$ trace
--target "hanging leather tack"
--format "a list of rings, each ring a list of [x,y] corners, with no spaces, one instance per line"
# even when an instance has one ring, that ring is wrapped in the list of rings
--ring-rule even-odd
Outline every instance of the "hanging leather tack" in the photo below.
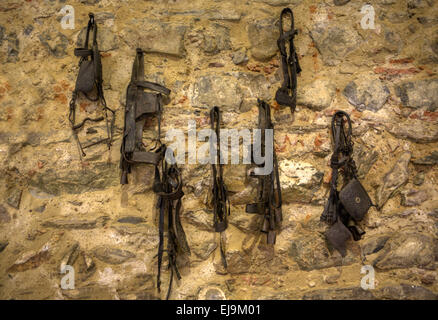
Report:
[[[301,72],[301,68],[299,64],[298,57],[294,44],[294,38],[298,31],[294,27],[294,18],[292,10],[289,8],[284,8],[280,15],[280,36],[277,42],[281,57],[283,80],[281,87],[276,91],[275,99],[279,105],[289,106],[292,113],[295,111],[297,94],[297,74]],[[290,14],[290,28],[286,33],[283,29],[283,17]],[[289,47],[289,53],[287,50],[287,43]]]
[[[225,252],[224,233],[228,225],[228,217],[230,214],[230,203],[228,197],[227,190],[223,178],[223,165],[220,160],[220,109],[216,106],[211,109],[210,114],[211,129],[215,132],[217,138],[215,147],[212,142],[214,141],[210,140],[211,145],[210,150],[216,149],[216,157],[212,163],[212,173],[213,181],[212,192],[213,214],[214,212],[213,221],[215,231],[220,233],[220,249],[222,262],[225,269],[227,269],[227,264]]]
[[[259,114],[258,126],[261,131],[261,155],[264,156],[268,152],[273,152],[273,170],[268,175],[254,175],[252,176],[258,178],[258,188],[257,195],[258,195],[256,203],[247,204],[246,209],[247,213],[263,215],[263,222],[261,230],[262,232],[267,233],[267,244],[275,244],[277,231],[279,231],[282,220],[282,206],[281,189],[279,176],[278,163],[274,148],[271,150],[267,150],[264,142],[265,138],[265,129],[274,129],[271,119],[270,105],[260,99],[258,100]],[[265,163],[257,165],[262,167]]]
[[[97,40],[97,25],[95,21],[93,13],[89,13],[89,22],[88,22],[85,42],[84,47],[74,49],[75,56],[80,57],[79,64],[79,72],[77,78],[76,83],[69,106],[69,119],[75,140],[76,140],[81,158],[86,156],[85,149],[101,143],[106,143],[109,150],[112,144],[113,133],[115,118],[115,111],[111,109],[107,106],[103,91],[102,82],[102,67]],[[95,102],[100,102],[103,108],[104,113],[104,117],[91,118],[87,117],[80,123],[76,125],[76,102],[80,92],[89,100]],[[83,145],[80,141],[77,132],[84,126],[87,121],[94,122],[99,122],[105,119],[106,123],[107,138],[103,139]],[[89,50],[89,36],[91,31],[93,31],[92,47]],[[96,98],[89,95],[95,90],[98,92]],[[110,122],[108,118],[108,111],[112,114]]]
[[[136,56],[133,64],[131,80],[127,88],[126,97],[124,128],[123,140],[121,147],[121,156],[120,167],[122,171],[121,180],[121,184],[128,184],[128,175],[131,171],[131,166],[140,163],[154,165],[157,175],[157,167],[162,160],[164,155],[164,148],[155,148],[155,151],[147,151],[143,144],[143,132],[147,118],[157,117],[158,129],[155,147],[161,145],[161,124],[162,102],[162,95],[170,95],[170,90],[161,85],[144,80],[144,58],[142,49],[138,48],[136,51]]]
[[[120,167],[122,172],[121,177],[121,184],[128,184],[128,175],[134,165],[145,164],[153,165],[155,173],[152,189],[158,195],[157,208],[159,212],[158,227],[159,231],[157,289],[161,292],[161,271],[164,251],[168,254],[168,269],[170,269],[170,278],[166,299],[170,297],[174,274],[179,280],[181,276],[177,266],[177,253],[191,254],[183,228],[181,224],[180,215],[183,193],[182,188],[183,184],[180,171],[176,164],[169,164],[165,158],[166,153],[173,155],[173,151],[162,144],[160,139],[161,133],[162,95],[170,95],[170,90],[159,84],[144,80],[144,58],[142,49],[137,49],[135,59],[133,64],[131,80],[127,88],[123,139],[121,147],[121,156]],[[143,132],[147,118],[157,117],[158,125],[157,137],[155,141],[154,151],[147,151],[143,142]],[[165,240],[163,235],[167,232],[167,249],[164,249]]]
[[[366,191],[357,178],[357,171],[355,163],[352,156],[353,151],[352,130],[351,120],[348,114],[343,111],[337,111],[333,116],[331,124],[331,128],[334,144],[334,148],[330,163],[331,163],[332,172],[331,185],[329,197],[321,217],[321,221],[327,222],[330,226],[326,234],[329,243],[344,256],[346,255],[346,242],[352,238],[356,241],[360,240],[364,232],[357,223],[361,221],[371,206],[374,206]],[[343,171],[344,179],[344,186],[340,192],[337,191],[337,183],[339,170]],[[346,117],[348,125],[348,131],[345,130],[344,121]]]
[[[166,300],[169,299],[171,291],[174,274],[178,280],[182,279],[177,266],[177,259],[178,253],[190,255],[190,250],[183,227],[182,227],[180,215],[183,194],[182,187],[183,183],[180,171],[175,163],[171,165],[163,159],[161,169],[162,174],[161,179],[156,180],[154,184],[154,190],[158,196],[157,207],[159,210],[159,235],[158,258],[157,289],[160,293],[161,287],[161,271],[163,252],[167,251],[168,261],[168,269],[170,269],[170,277],[168,290],[166,296]],[[167,219],[167,250],[164,251],[164,233],[165,219]]]

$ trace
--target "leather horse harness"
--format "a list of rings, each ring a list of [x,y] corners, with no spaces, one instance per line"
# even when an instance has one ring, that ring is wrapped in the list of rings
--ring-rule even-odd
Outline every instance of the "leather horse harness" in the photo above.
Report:
[[[342,256],[346,256],[346,243],[352,236],[355,241],[360,240],[362,236],[365,232],[355,223],[362,220],[364,216],[373,204],[364,188],[358,180],[356,166],[352,157],[353,149],[353,143],[351,139],[352,131],[352,127],[350,117],[343,111],[337,111],[333,116],[331,126],[334,144],[334,150],[331,159],[331,165],[332,171],[330,195],[323,212],[321,216],[321,221],[327,222],[330,226],[326,235],[329,242],[340,252]],[[339,170],[343,171],[344,179],[344,186],[340,192],[337,191],[337,183]],[[348,130],[347,132],[344,123],[344,116],[348,123]]]
[[[276,238],[276,232],[279,231],[282,219],[282,201],[279,175],[278,164],[274,148],[271,150],[266,150],[265,141],[265,129],[274,129],[271,119],[271,113],[269,104],[261,100],[258,100],[259,115],[258,124],[258,128],[261,129],[261,140],[260,144],[261,148],[261,156],[266,156],[266,152],[272,152],[273,167],[271,173],[264,175],[254,175],[255,170],[251,172],[251,176],[258,178],[258,195],[256,203],[247,204],[246,209],[247,213],[263,215],[263,222],[261,230],[262,232],[267,233],[267,244],[275,244]],[[257,164],[260,167],[266,164]],[[253,157],[252,162],[255,163]]]
[[[222,262],[225,269],[227,268],[227,265],[225,253],[225,247],[224,232],[228,225],[228,217],[230,214],[230,204],[226,187],[224,183],[223,174],[223,165],[220,160],[220,109],[217,107],[213,107],[210,112],[211,129],[215,132],[216,138],[216,149],[215,158],[212,162],[212,174],[213,182],[212,191],[213,215],[214,213],[213,222],[215,232],[220,233],[220,249]],[[211,146],[210,150],[212,151],[214,147],[213,139],[210,140]]]
[[[280,17],[280,36],[277,42],[281,57],[283,78],[283,82],[281,86],[276,92],[275,99],[279,105],[289,106],[291,109],[292,114],[296,108],[297,90],[297,74],[301,72],[301,68],[299,64],[298,58],[293,41],[295,36],[299,32],[294,27],[294,18],[292,10],[289,7],[282,10]],[[283,31],[283,17],[289,13],[291,22],[289,31]],[[289,53],[287,50],[287,44],[289,47]]]
[[[97,41],[97,25],[94,18],[94,15],[90,12],[84,47],[74,49],[75,56],[80,57],[79,64],[79,70],[74,91],[70,102],[69,119],[73,132],[76,141],[78,146],[80,157],[86,156],[85,149],[100,143],[106,143],[109,150],[112,143],[115,115],[115,111],[107,107],[103,91],[102,82],[102,66]],[[76,124],[76,102],[80,92],[89,100],[95,102],[100,102],[103,108],[104,113],[104,117],[93,118],[87,117],[80,123]],[[83,145],[80,141],[78,135],[78,131],[84,126],[87,121],[94,122],[99,122],[105,119],[106,123],[107,138],[102,139]],[[93,31],[93,37],[91,50],[88,45],[90,32]],[[98,92],[95,98],[89,95],[94,91]],[[111,121],[108,120],[108,112],[112,113]]]
[[[180,171],[176,164],[169,164],[166,158],[166,154],[170,154],[173,159],[173,151],[160,142],[161,130],[162,95],[169,96],[170,90],[159,84],[144,80],[144,58],[142,49],[137,49],[132,71],[131,80],[127,88],[125,112],[125,119],[123,140],[121,148],[121,158],[120,167],[122,171],[121,180],[122,185],[128,183],[128,175],[131,171],[131,166],[139,164],[149,164],[155,167],[153,190],[158,195],[157,206],[159,213],[158,229],[159,233],[157,287],[159,293],[161,286],[161,273],[163,253],[167,252],[169,262],[168,267],[171,271],[168,291],[165,299],[169,299],[174,275],[179,279],[181,277],[177,267],[177,252],[191,254],[180,219],[180,215],[183,193],[182,188],[183,184]],[[147,151],[143,142],[143,132],[147,119],[156,116],[158,120],[158,135],[155,146],[154,151]],[[164,232],[167,231],[167,250],[164,249]],[[167,230],[164,228],[167,221]]]

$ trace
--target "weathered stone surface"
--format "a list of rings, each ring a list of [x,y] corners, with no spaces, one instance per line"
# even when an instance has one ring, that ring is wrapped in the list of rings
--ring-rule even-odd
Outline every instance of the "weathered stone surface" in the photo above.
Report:
[[[249,214],[243,211],[237,210],[232,210],[233,214],[229,216],[229,223],[235,226],[245,232],[258,232],[261,228],[262,219],[263,218],[258,215],[254,214]]]
[[[226,252],[227,268],[227,272],[230,274],[241,274],[250,272],[251,262],[251,258],[248,254],[241,251],[235,250],[229,250]],[[223,266],[221,261],[217,262],[219,263],[215,263],[216,272],[222,275],[223,271]]]
[[[193,85],[191,95],[191,102],[194,107],[215,106],[231,108],[233,110],[238,110],[242,102],[242,98],[239,87],[234,79],[228,76],[207,75],[199,77]]]
[[[332,268],[330,269],[325,269],[325,271],[323,277],[324,282],[328,284],[336,284],[341,276],[340,268]]]
[[[98,299],[107,300],[112,300],[116,298],[116,294],[115,290],[109,287],[96,284],[97,283],[89,283],[84,286],[78,287],[72,290],[63,290],[61,295],[67,299],[80,300],[95,300],[97,296]]]
[[[44,47],[48,50],[50,54],[58,58],[60,58],[66,55],[67,55],[66,48],[67,50],[68,43],[68,39],[66,36],[59,32],[49,31],[49,30],[44,32],[39,35],[39,38]]]
[[[327,79],[318,79],[307,85],[303,86],[299,86],[297,93],[297,104],[303,105],[313,110],[320,111],[330,106],[336,93],[336,87],[333,82]]]
[[[251,55],[254,59],[262,61],[269,59],[275,55],[278,49],[277,44],[277,40],[279,36],[279,30],[277,25],[275,25],[275,21],[271,19],[267,19],[263,20],[255,21],[249,24],[248,29],[248,37],[251,44]]]
[[[5,250],[6,247],[8,246],[9,242],[7,241],[0,241],[0,253]]]
[[[428,200],[429,196],[427,190],[408,190],[406,191],[401,193],[402,197],[401,198],[401,204],[404,206],[417,206],[424,202],[424,201]]]
[[[405,138],[420,143],[428,143],[438,141],[438,123],[434,122],[429,122],[416,119],[409,119],[400,123],[392,124],[387,124],[386,126],[389,132],[395,136],[395,137],[404,139]]]
[[[434,1],[430,0],[408,0],[407,3],[407,7],[411,9],[422,8],[426,8],[431,7],[434,3]]]
[[[350,2],[350,0],[334,0],[333,3],[337,6],[341,6],[346,4]]]
[[[242,15],[242,12],[236,8],[230,7],[223,7],[225,8],[214,9],[210,11],[209,10],[206,14],[209,20],[216,20],[233,21],[235,22],[240,20]]]
[[[11,217],[9,213],[6,208],[2,205],[0,203],[0,223],[7,223],[11,221]]]
[[[246,50],[245,48],[241,48],[232,53],[232,60],[234,64],[238,65],[246,62],[249,60],[246,54]]]
[[[152,225],[144,223],[135,225],[129,224],[120,224],[112,225],[111,228],[115,230],[118,234],[125,237],[131,245],[134,245],[138,249],[150,251],[155,251],[158,245],[159,241],[158,227],[156,225]]]
[[[243,100],[240,106],[240,111],[244,112],[249,111],[252,107],[257,105],[257,99],[269,100],[272,98],[271,94],[269,90],[270,86],[266,79],[263,75],[251,73],[239,72],[236,76],[238,79],[238,90],[242,95]]]
[[[307,233],[291,241],[291,245],[289,254],[297,263],[300,268],[307,271],[311,270],[320,269],[343,265],[347,265],[352,263],[352,257],[348,255],[343,259],[342,259],[341,255],[336,252],[332,253],[328,250],[326,242],[320,234],[315,232],[313,233]]]
[[[83,219],[85,220],[75,219],[57,219],[49,221],[43,222],[42,226],[51,228],[64,229],[92,229],[104,226],[109,219],[109,216],[103,216],[93,220],[89,220]]]
[[[52,195],[59,195],[63,192],[73,194],[78,194],[89,191],[96,190],[100,190],[119,184],[119,173],[117,164],[97,163],[93,167],[82,170],[56,170],[50,169],[43,173],[34,176],[30,182],[30,185],[39,189],[39,190]]]
[[[207,286],[207,287],[201,289],[198,295],[198,300],[226,300],[226,296],[224,292],[218,287],[211,286]]]
[[[379,188],[376,195],[377,201],[377,206],[382,208],[386,201],[394,195],[400,187],[406,183],[408,179],[409,174],[408,169],[408,165],[411,155],[409,152],[406,152],[401,155],[396,163],[392,169],[387,173],[383,179],[383,182]]]
[[[438,164],[438,151],[432,151],[430,154],[421,158],[418,158],[411,160],[414,164],[427,165],[434,165]]]
[[[438,19],[433,17],[427,17],[423,16],[421,17],[417,17],[417,21],[421,24],[426,27],[429,27],[438,24]]]
[[[5,28],[2,26],[0,26],[0,44],[1,46],[4,39],[5,35]]]
[[[361,240],[361,245],[362,253],[365,255],[369,255],[377,252],[381,250],[384,246],[390,237],[389,235],[379,235],[368,238],[365,238],[362,242]]]
[[[307,293],[301,298],[307,300],[371,300],[380,299],[403,300],[433,300],[437,299],[437,295],[423,287],[404,284],[393,286],[388,286],[373,290],[365,290],[359,287],[355,288],[326,289],[316,290]]]
[[[405,106],[413,108],[419,108],[426,107],[430,111],[436,111],[438,108],[438,79],[428,79],[424,80],[421,80],[405,82],[400,85],[396,86],[396,94],[399,96],[402,103]]]
[[[423,275],[422,273],[421,277],[421,281],[423,285],[424,284],[428,286],[434,284],[436,279],[435,274],[431,273],[426,273]]]
[[[173,91],[163,107],[162,140],[172,127],[187,132],[187,120],[196,120],[198,131],[209,127],[209,110],[215,103],[222,108],[222,128],[251,129],[257,126],[257,97],[271,103],[278,159],[295,162],[290,175],[280,172],[284,189],[283,221],[275,246],[266,246],[266,235],[260,233],[262,216],[245,214],[245,205],[256,200],[258,180],[247,177],[248,165],[224,165],[224,176],[232,206],[228,229],[223,233],[232,273],[223,269],[219,248],[219,234],[213,231],[213,217],[208,197],[211,181],[211,165],[179,165],[184,185],[181,217],[192,255],[177,257],[182,278],[173,285],[171,299],[221,298],[234,299],[298,299],[302,298],[379,299],[397,299],[426,298],[438,293],[437,266],[438,254],[436,194],[438,126],[435,90],[438,49],[436,6],[429,7],[427,1],[408,9],[407,1],[385,0],[372,1],[376,15],[375,30],[363,30],[360,24],[362,3],[351,1],[339,7],[342,1],[262,0],[237,1],[223,0],[187,1],[79,0],[74,2],[76,17],[75,30],[61,29],[59,9],[67,2],[63,0],[19,1],[0,1],[0,249],[9,242],[0,254],[1,281],[0,299],[154,299],[166,297],[156,291],[158,228],[157,196],[153,192],[154,167],[149,165],[134,167],[128,185],[120,186],[119,160],[124,118],[123,114],[127,84],[130,78],[135,47],[145,48],[145,79],[163,84]],[[319,181],[319,172],[324,172],[328,183],[330,155],[333,148],[329,128],[334,110],[346,110],[353,120],[354,157],[361,181],[376,203],[375,191],[384,183],[382,179],[406,149],[411,153],[408,183],[399,187],[381,211],[371,210],[361,225],[366,233],[361,241],[349,241],[347,255],[344,259],[327,243],[323,234],[328,226],[318,221],[330,189]],[[75,83],[78,62],[72,51],[83,36],[89,10],[94,11],[99,28],[99,45],[102,55],[105,97],[109,107],[116,110],[115,134],[111,151],[103,145],[90,148],[81,162],[67,117],[68,102]],[[285,6],[293,9],[298,32],[295,43],[303,70],[298,79],[299,103],[295,114],[274,102],[274,95],[282,80],[280,57],[277,46],[279,13]],[[360,289],[360,266],[372,263],[382,254],[382,262],[399,265],[386,249],[391,237],[413,233],[432,238],[435,261],[423,267],[421,261],[426,249],[411,250],[403,260],[418,259],[395,270],[376,268],[376,288],[365,292]],[[348,84],[375,80],[391,90],[385,104],[377,111],[351,105],[342,93]],[[119,264],[109,264],[94,257],[93,249],[101,246],[126,250],[137,256]],[[60,265],[73,264],[76,290],[60,290]],[[105,123],[90,124],[78,133],[82,141],[94,141],[105,134]],[[99,105],[80,97],[77,107],[80,118],[102,116]],[[156,118],[147,120],[144,136],[147,145],[156,136]],[[20,206],[16,210],[8,204],[12,189],[23,190]],[[59,235],[46,257],[41,247],[51,235]],[[363,106],[380,95],[369,83]],[[166,252],[163,263],[163,286],[169,281]],[[195,92],[203,81],[207,84],[201,94]],[[290,255],[292,243],[296,243],[296,255]],[[97,220],[105,214],[112,220]],[[22,258],[19,266],[7,269]],[[430,197],[424,202],[423,189]],[[357,84],[357,99],[362,98]]]
[[[357,173],[359,178],[363,178],[366,175],[373,165],[377,160],[379,156],[379,154],[375,149],[369,150],[367,149],[363,146],[359,144],[355,144],[354,147],[353,154],[353,158],[355,161],[357,168]]]
[[[6,40],[7,44],[6,49],[6,55],[7,57],[6,62],[10,62],[14,63],[18,61],[19,61],[20,46],[20,42],[15,32],[13,32],[6,35],[4,35],[2,40]],[[2,49],[2,53],[4,52]]]
[[[314,28],[311,30],[310,35],[323,59],[324,63],[330,66],[338,65],[345,57],[359,46],[361,39],[355,30],[348,26],[343,24],[330,26],[327,26],[323,24],[315,24]]]
[[[7,203],[12,207],[16,209],[19,209],[20,203],[21,202],[22,190],[17,188],[12,188],[8,193]]]
[[[104,52],[117,49],[118,47],[118,37],[114,31],[106,27],[98,28],[97,40],[99,51]],[[79,47],[83,47],[85,40],[86,35],[87,27],[84,27],[80,32],[78,36],[76,45]],[[89,40],[89,46],[93,45],[92,44],[92,32]]]
[[[214,251],[217,247],[218,245],[216,242],[212,241],[207,241],[203,240],[205,241],[195,243],[191,242],[190,245],[191,252],[192,252],[202,261],[206,260]]]
[[[388,30],[384,30],[384,37],[385,41],[382,48],[391,53],[400,53],[402,49],[404,44],[402,38],[399,33],[396,32],[390,29]]]
[[[301,0],[253,0],[254,2],[258,2],[267,4],[273,6],[286,6],[290,5],[293,6],[298,5],[303,1]]]
[[[317,169],[310,164],[305,162],[300,162],[289,160],[281,160],[279,163],[280,182],[282,190],[282,196],[283,202],[310,202],[314,194],[319,187],[322,181],[323,173],[318,171]]]
[[[380,299],[403,300],[434,300],[438,299],[437,295],[428,289],[421,286],[405,284],[400,284],[399,286],[395,286],[385,287],[379,290],[376,295]]]
[[[199,210],[195,211],[189,211],[184,213],[184,217],[187,221],[188,222],[201,229],[202,230],[209,231],[213,230],[213,216],[205,210]]]
[[[413,180],[413,184],[419,186],[423,184],[424,182],[425,176],[424,172],[420,172],[416,174]]]
[[[120,34],[121,39],[127,43],[132,48],[141,48],[146,52],[167,54],[181,57],[185,54],[184,41],[184,37],[187,27],[183,25],[175,25],[146,18],[142,20],[134,19],[129,24]]]
[[[29,251],[22,254],[7,271],[12,273],[24,271],[37,268],[42,264],[46,262],[50,257],[50,252],[53,246],[53,242],[50,241],[45,244],[37,251]]]
[[[107,246],[99,246],[93,250],[94,256],[98,259],[106,263],[111,264],[120,264],[125,262],[129,260],[130,259],[135,258],[135,254],[129,251],[116,248]]]
[[[111,12],[96,12],[94,15],[95,20],[96,22],[105,24],[105,22],[109,21],[113,22],[112,23],[114,22],[110,20],[115,20],[115,15]]]
[[[66,265],[73,266],[80,253],[79,248],[79,244],[80,243],[76,242],[74,243],[68,247],[62,259],[61,258],[60,269],[62,270],[64,269]]]
[[[375,298],[373,294],[370,290],[365,290],[359,287],[352,288],[328,289],[315,290],[304,294],[302,297],[303,300],[374,300]]]
[[[373,78],[361,77],[361,78],[351,82],[344,88],[343,93],[349,103],[356,107],[360,111],[369,110],[374,112],[380,110],[386,102],[389,96],[389,89],[377,78]]]
[[[417,267],[422,268],[429,267],[435,261],[433,240],[431,237],[417,233],[407,233],[401,232],[387,241],[383,249],[373,264],[378,268],[383,270]]]
[[[230,40],[230,36],[229,29],[223,25],[217,24],[213,24],[203,31],[203,42],[202,47],[205,53],[210,54],[216,54],[224,50],[229,50],[231,47]]]
[[[145,219],[141,217],[133,216],[125,216],[127,217],[123,217],[117,220],[118,222],[122,223],[137,224],[145,222]]]

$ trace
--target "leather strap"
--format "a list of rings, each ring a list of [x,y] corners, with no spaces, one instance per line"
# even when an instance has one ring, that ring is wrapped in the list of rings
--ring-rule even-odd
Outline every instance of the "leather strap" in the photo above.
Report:
[[[167,88],[159,84],[147,81],[136,81],[135,84],[140,87],[146,88],[151,90],[159,92],[165,95],[169,95],[170,94],[170,90]]]
[[[282,220],[282,206],[281,187],[279,177],[278,161],[274,149],[273,150],[273,169],[271,173],[267,175],[253,176],[259,179],[257,195],[258,194],[257,202],[246,205],[246,212],[252,214],[259,214],[264,216],[261,231],[267,234],[267,243],[273,245],[276,241],[276,233],[280,228]],[[266,150],[264,142],[265,136],[264,129],[274,129],[271,119],[270,110],[270,105],[261,100],[258,100],[259,114],[258,128],[262,129],[261,144],[262,151],[261,154],[265,154],[270,150]]]
[[[357,226],[343,206],[339,198],[339,193],[337,189],[337,182],[340,168],[342,169],[345,184],[353,178],[357,178],[357,171],[355,163],[352,156],[353,152],[352,129],[351,119],[347,113],[343,111],[338,111],[332,116],[331,126],[331,130],[334,143],[334,147],[330,162],[332,173],[329,198],[322,214],[320,220],[327,222],[330,226],[328,233],[328,241],[336,241],[331,244],[340,251],[342,255],[346,254],[345,244],[340,242],[347,241],[349,237],[343,237],[340,233],[348,234],[349,231],[354,240],[360,240],[361,236],[365,233],[359,226]],[[345,127],[344,119],[347,119],[348,128]]]
[[[213,199],[212,197],[213,207],[213,224],[216,232],[220,232],[220,244],[221,258],[225,269],[227,269],[227,264],[225,252],[225,246],[222,232],[224,232],[228,225],[228,217],[230,214],[230,202],[228,198],[227,190],[223,178],[223,165],[220,160],[220,119],[221,115],[219,107],[216,106],[211,109],[210,114],[211,129],[215,132],[217,138],[216,147],[216,156],[215,160],[212,164],[212,170],[213,184],[212,191]],[[210,150],[214,150],[214,145],[211,144]],[[213,140],[210,140],[210,143],[213,144]]]
[[[155,177],[154,189],[158,196],[157,206],[160,210],[159,223],[159,238],[158,255],[157,290],[161,292],[161,271],[164,249],[164,238],[165,220],[167,217],[167,229],[168,239],[167,243],[168,267],[171,271],[169,285],[166,297],[167,300],[170,296],[174,274],[179,280],[181,277],[177,265],[177,254],[180,252],[190,255],[190,249],[187,242],[185,233],[181,224],[180,216],[181,204],[181,199],[184,194],[182,190],[182,179],[181,174],[176,164],[170,165],[163,159],[161,167],[162,174],[160,179],[158,174]],[[164,153],[166,148],[164,145]]]
[[[123,139],[121,147],[121,156],[120,167],[122,172],[121,179],[121,184],[127,184],[129,175],[132,166],[140,163],[155,165],[155,170],[153,190],[158,196],[157,206],[159,213],[158,232],[159,230],[157,289],[161,291],[161,272],[164,251],[168,254],[168,269],[170,269],[170,279],[166,299],[170,297],[174,274],[179,279],[181,278],[176,262],[178,253],[185,253],[190,254],[190,249],[187,243],[186,237],[180,221],[181,199],[183,195],[181,174],[175,163],[171,165],[165,160],[166,146],[160,142],[161,130],[161,114],[162,110],[161,101],[162,94],[169,95],[170,90],[161,85],[144,80],[144,60],[143,51],[138,48],[133,64],[131,78],[127,89],[125,111],[125,118]],[[160,145],[154,152],[146,151],[143,145],[143,132],[147,117],[157,116],[158,122],[158,129],[156,141],[156,146]],[[164,234],[167,230],[167,249],[164,249]],[[155,92],[144,92],[145,88]]]
[[[93,51],[89,49],[83,48],[75,48],[74,51],[74,55],[78,57],[87,57],[92,55],[93,53]]]
[[[135,151],[134,153],[133,151],[132,159],[131,159],[133,162],[149,164],[158,165],[160,161],[161,161],[163,157],[163,153],[151,152],[139,151]]]
[[[280,36],[277,42],[278,47],[280,51],[282,65],[283,81],[281,87],[277,90],[275,98],[278,104],[289,106],[291,109],[292,114],[296,107],[297,83],[297,74],[301,72],[301,68],[298,59],[293,40],[298,31],[294,27],[294,18],[292,10],[289,8],[284,8],[280,15]],[[290,14],[290,28],[286,33],[283,29],[283,17]],[[287,52],[286,44],[289,43],[289,55]]]
[[[142,49],[137,47],[132,69],[131,80],[128,86],[126,95],[125,118],[123,141],[121,147],[121,155],[120,168],[122,169],[121,184],[128,184],[128,175],[131,171],[131,166],[137,163],[145,163],[157,166],[164,157],[163,148],[158,149],[154,152],[149,152],[144,149],[142,139],[146,118],[150,117],[157,116],[158,125],[158,129],[156,141],[157,145],[161,145],[160,137],[161,131],[162,94],[170,95],[170,90],[161,85],[144,80],[144,57]],[[144,89],[147,89],[156,92],[145,92]]]
[[[89,13],[89,20],[88,22],[86,36],[83,48],[76,48],[74,51],[75,56],[80,57],[79,68],[83,62],[89,59],[93,60],[94,72],[94,81],[97,92],[96,98],[89,97],[87,93],[83,92],[84,96],[91,101],[99,101],[102,106],[104,113],[104,117],[92,118],[87,117],[80,123],[76,125],[76,102],[79,92],[75,90],[72,95],[69,106],[69,119],[72,129],[74,137],[77,143],[80,158],[87,156],[83,149],[105,142],[110,150],[112,143],[115,118],[115,111],[108,107],[104,96],[102,84],[102,67],[100,59],[100,53],[98,49],[97,38],[97,25],[95,22],[93,13]],[[107,135],[107,139],[101,139],[95,142],[83,146],[78,137],[77,131],[81,129],[87,121],[96,122],[104,121],[106,122]],[[90,30],[93,30],[93,42],[92,49],[88,48]],[[109,120],[108,113],[109,111],[111,114],[111,120]]]

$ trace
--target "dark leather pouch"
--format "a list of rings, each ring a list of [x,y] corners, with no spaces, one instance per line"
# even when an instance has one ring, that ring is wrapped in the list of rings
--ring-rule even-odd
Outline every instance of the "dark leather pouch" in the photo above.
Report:
[[[92,60],[86,60],[81,63],[76,83],[76,87],[75,90],[80,92],[87,93],[91,92],[93,90],[95,82],[95,68],[94,64]]]
[[[352,235],[348,228],[341,222],[338,220],[337,222],[330,227],[326,234],[327,239],[334,248],[340,252],[343,257],[346,255],[346,243],[350,238],[351,240]]]
[[[366,191],[362,185],[357,179],[354,178],[340,191],[339,196],[340,200],[347,211],[354,220],[358,221],[362,220],[364,216],[372,205],[372,201]]]

